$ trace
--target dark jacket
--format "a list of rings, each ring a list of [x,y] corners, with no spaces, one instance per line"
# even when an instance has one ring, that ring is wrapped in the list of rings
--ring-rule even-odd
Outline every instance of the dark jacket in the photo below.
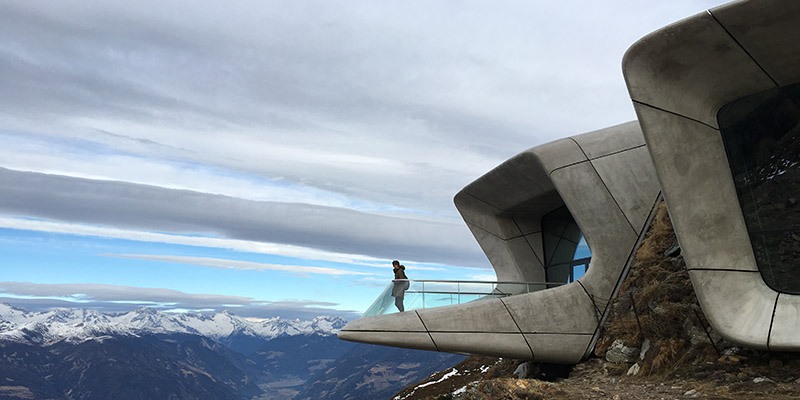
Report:
[[[392,297],[404,297],[404,292],[409,288],[410,284],[407,280],[408,279],[404,271],[405,267],[401,264],[398,268],[394,269],[394,280],[402,279],[407,281],[398,281],[394,282],[394,286],[392,289]]]
[[[395,269],[394,270],[394,279],[408,279],[404,271],[405,271],[405,267],[403,265],[399,265],[399,267]]]

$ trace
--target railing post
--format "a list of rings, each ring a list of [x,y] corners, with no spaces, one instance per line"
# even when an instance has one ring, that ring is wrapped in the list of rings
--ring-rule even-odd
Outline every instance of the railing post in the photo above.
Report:
[[[425,282],[421,282],[422,284],[422,309],[425,309],[425,293],[426,295],[425,288]]]
[[[457,282],[457,304],[461,304],[460,300],[461,300],[460,286],[460,282]]]

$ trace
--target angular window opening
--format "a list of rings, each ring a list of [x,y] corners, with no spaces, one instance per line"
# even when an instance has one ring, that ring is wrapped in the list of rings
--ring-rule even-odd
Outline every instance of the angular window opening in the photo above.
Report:
[[[800,198],[800,83],[766,91],[739,99],[723,107],[718,114],[718,121],[733,177],[740,206],[746,223],[757,265],[766,284],[777,291],[800,295]]]
[[[547,282],[573,282],[585,274],[591,257],[591,252],[577,224],[565,205],[542,217],[541,223],[542,229],[543,244],[545,255],[545,269]]]

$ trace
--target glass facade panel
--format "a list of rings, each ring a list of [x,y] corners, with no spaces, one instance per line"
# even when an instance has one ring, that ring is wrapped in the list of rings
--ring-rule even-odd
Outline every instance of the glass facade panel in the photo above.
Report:
[[[587,243],[583,238],[579,228],[565,205],[543,216],[541,223],[543,235],[543,246],[545,250],[545,259],[546,281],[551,282],[571,282],[581,277],[586,271],[591,253]]]
[[[758,267],[765,282],[776,291],[800,294],[800,209],[800,105],[800,83],[766,91],[737,100],[723,107],[718,114],[720,130],[728,157],[739,201],[749,234]]]

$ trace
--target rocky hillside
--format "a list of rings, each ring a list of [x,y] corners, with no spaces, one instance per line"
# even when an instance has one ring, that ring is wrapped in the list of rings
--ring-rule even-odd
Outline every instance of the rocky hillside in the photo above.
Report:
[[[397,348],[364,344],[356,344],[353,349],[308,379],[310,383],[293,400],[307,400],[334,399],[338,400],[383,399],[391,398],[398,390],[429,375],[435,371],[451,367],[466,358],[461,355],[428,351]]]
[[[438,372],[424,381],[406,388],[393,398],[400,400],[427,399],[656,399],[694,398],[725,399],[800,399],[800,355],[792,353],[774,353],[740,348],[724,340],[710,328],[698,304],[675,237],[666,207],[662,204],[644,241],[638,250],[630,272],[613,303],[610,317],[606,322],[592,357],[574,368],[525,362],[518,360],[472,357],[455,367]]]
[[[58,309],[40,312],[32,312],[0,304],[0,400],[11,399],[87,400],[98,399],[134,400],[145,399],[337,399],[387,398],[401,388],[438,370],[455,364],[463,359],[461,355],[401,349],[340,341],[334,334],[347,322],[339,318],[320,316],[307,321],[272,318],[255,320],[242,318],[228,312],[208,314],[172,314],[144,308],[124,313],[109,314],[79,309]]]

